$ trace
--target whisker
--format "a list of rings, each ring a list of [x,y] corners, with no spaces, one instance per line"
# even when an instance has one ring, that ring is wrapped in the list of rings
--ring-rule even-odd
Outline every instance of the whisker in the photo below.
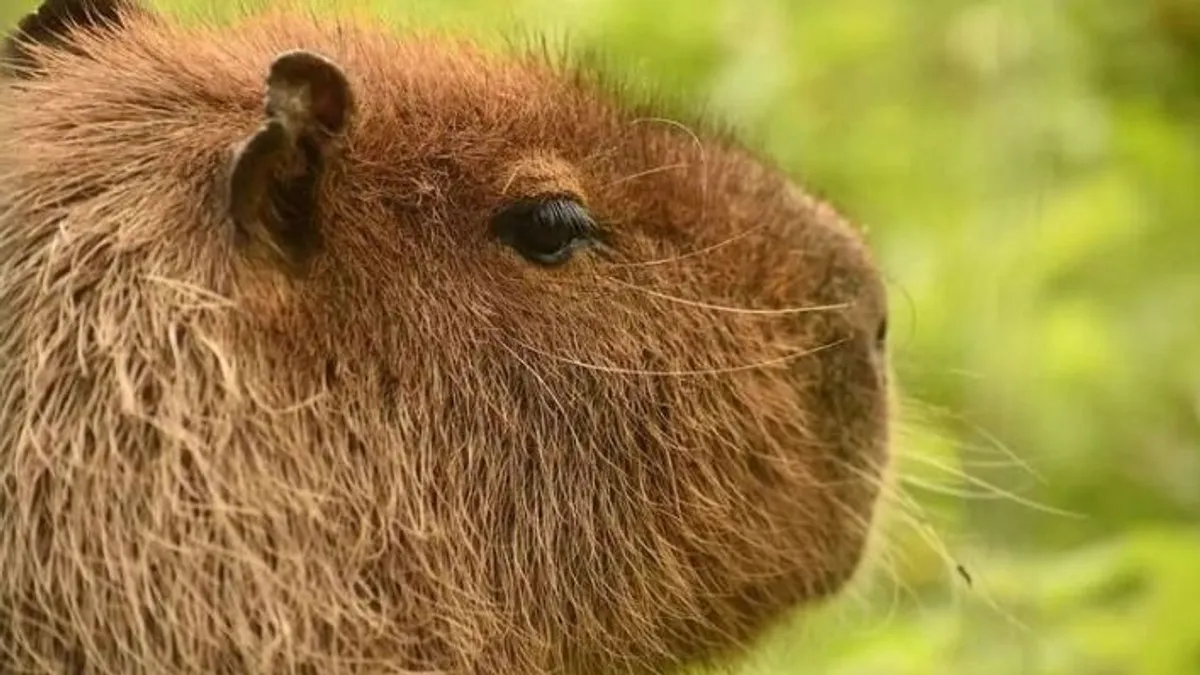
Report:
[[[830,311],[849,308],[851,304],[847,303],[778,309],[750,309],[719,305],[681,298],[646,288],[608,276],[603,276],[604,279],[620,286],[668,301],[687,306],[715,311],[749,315],[779,316],[824,311]]]
[[[872,526],[865,518],[841,502],[836,501],[841,511],[855,522],[866,528],[873,540],[871,547],[877,552],[873,558],[872,570],[882,569],[882,574],[869,574],[865,586],[850,586],[847,590],[856,601],[867,609],[867,616],[875,629],[884,630],[896,619],[906,598],[920,611],[924,609],[921,594],[911,585],[904,581],[901,570],[908,565],[906,548],[899,546],[895,540],[896,531],[885,526]],[[892,486],[881,478],[866,474],[863,478],[880,486],[881,499],[900,507],[895,513],[902,519],[898,524],[913,527],[914,518],[921,518],[910,513],[909,509],[920,509],[919,505],[911,504],[900,488]],[[872,608],[877,606],[873,596],[877,587],[885,578],[892,588],[888,594],[888,611],[882,617]],[[937,551],[945,548],[930,544]],[[931,528],[932,536],[937,537],[936,532]]]
[[[919,408],[930,416],[937,417],[965,426],[970,432],[979,436],[994,450],[1002,454],[1041,483],[1045,483],[1045,478],[1030,464],[1022,458],[1000,439],[977,423],[971,421],[963,414],[954,412],[944,407],[925,402],[910,396],[904,399],[904,406],[908,408]],[[963,445],[962,449],[971,449],[984,450],[980,447]]]
[[[678,121],[663,117],[645,117],[634,119],[630,124],[638,124],[648,122],[665,124],[679,129],[690,135],[703,156],[704,152],[704,147],[702,142],[698,135],[688,126]]]
[[[977,469],[981,470],[998,469],[1025,468],[1024,463],[1010,458],[984,459],[973,459],[973,455],[987,455],[993,448],[958,441],[953,436],[948,434],[932,433],[926,430],[919,430],[915,431],[907,429],[905,423],[901,422],[896,425],[897,437],[912,438],[917,442],[924,438],[932,439],[937,442],[946,444],[956,457],[955,464],[960,465],[965,469]],[[1032,475],[1033,479],[1038,482],[1042,482],[1037,475]]]
[[[1016,617],[1016,615],[1002,608],[999,602],[992,598],[984,585],[975,583],[975,579],[966,570],[964,566],[957,566],[955,572],[966,581],[974,596],[981,599],[987,607],[1001,617],[1009,624],[1021,633],[1028,634],[1032,633],[1031,627]]]
[[[898,507],[888,512],[895,526],[915,533],[942,561],[948,573],[962,582],[963,586],[998,616],[1021,632],[1028,633],[1030,628],[988,593],[986,586],[969,568],[967,564],[952,554],[944,539],[932,522],[920,501],[910,492],[910,488],[916,487],[958,498],[975,497],[974,492],[948,488],[897,469],[895,480],[890,480],[883,475],[877,475],[846,460],[838,459],[839,464],[869,483],[878,487],[881,501]],[[966,472],[915,452],[899,455],[898,460],[908,460],[940,470],[967,484],[986,490],[990,496],[1007,499],[1058,515],[1071,516],[1075,514],[1032,503],[1011,492],[992,485]],[[881,538],[884,544],[896,536],[881,530]]]
[[[701,175],[701,206],[699,219],[701,223],[707,222],[707,217],[710,194],[709,188],[710,168],[705,144],[697,133],[688,126],[678,121],[663,117],[646,117],[633,120],[631,124],[636,125],[646,123],[663,124],[680,130],[689,136],[700,157]]]
[[[930,522],[929,518],[920,502],[908,493],[899,482],[894,483],[843,460],[838,463],[879,489],[880,498],[899,507],[894,513],[898,515],[902,524],[914,530],[939,557],[948,570],[958,568],[961,564],[950,551],[947,544]]]
[[[1028,508],[1052,515],[1076,519],[1086,519],[1086,515],[1063,510],[1047,505],[1041,504],[964,472],[930,458],[914,453],[905,457],[911,459],[961,479],[998,497],[1007,498]],[[934,492],[938,492],[952,496],[962,496],[956,493],[950,488],[943,488],[931,483],[922,483],[917,479],[907,476],[905,480],[919,487]]]
[[[1001,607],[999,603],[989,595],[985,585],[979,584],[975,574],[968,570],[968,566],[950,553],[943,540],[924,514],[924,510],[919,503],[900,483],[912,483],[912,477],[900,475],[894,488],[881,491],[881,497],[901,507],[896,513],[904,525],[914,530],[936,554],[941,557],[948,571],[959,578],[975,597],[981,598],[986,606],[1018,630],[1028,633],[1031,629],[1010,612]],[[906,456],[922,461],[930,461],[914,453]],[[961,477],[969,481],[974,477],[962,473]],[[1004,493],[1004,496],[1021,501],[1013,495]],[[868,473],[863,479],[872,480],[872,476]]]
[[[685,169],[689,167],[689,164],[681,162],[657,167],[641,171],[621,178],[608,183],[605,187],[610,188],[641,178],[663,172],[679,169]]]
[[[919,596],[913,588],[902,580],[896,566],[895,557],[903,554],[903,550],[896,546],[891,532],[882,528],[874,527],[872,522],[839,500],[835,500],[836,505],[842,513],[853,521],[865,532],[876,538],[878,555],[889,578],[893,585],[892,597],[895,602],[903,589],[913,600],[919,600]]]
[[[663,117],[649,117],[632,120],[634,125],[647,122],[663,124],[677,128],[690,136],[701,158],[701,165],[704,169],[703,175],[704,179],[701,184],[702,192],[702,205],[707,206],[708,190],[708,163],[706,150],[704,144],[698,135],[690,128],[686,125],[674,120]],[[702,221],[704,212],[702,209]]]
[[[841,339],[812,349],[798,350],[780,357],[743,365],[703,370],[646,370],[623,368],[589,363],[546,352],[521,342],[516,343],[520,347],[538,355],[577,367],[617,375],[668,377],[712,376],[757,370],[789,362],[804,357],[813,355],[845,343],[849,339]]]
[[[1026,463],[1017,458],[1008,456],[995,457],[995,447],[961,441],[950,433],[941,433],[922,428],[908,421],[900,420],[896,423],[897,437],[910,438],[916,443],[927,440],[946,445],[957,458],[956,463],[965,467],[988,468],[1017,468],[1037,483],[1045,483],[1044,479]]]
[[[969,468],[984,469],[1006,469],[1015,467],[1024,468],[1021,463],[1012,461],[1007,459],[995,459],[994,460],[961,458],[959,462],[962,466]],[[955,447],[960,454],[969,452],[981,449],[977,446],[972,446],[968,444],[956,444]],[[1038,482],[1044,483],[1040,478]],[[1034,476],[1035,480],[1039,477]]]
[[[679,262],[713,252],[738,241],[752,234],[762,230],[765,226],[763,222],[759,222],[751,227],[726,239],[706,247],[671,257],[630,263],[614,263],[609,267],[624,269],[651,267]]]
[[[982,501],[996,501],[1009,499],[1006,495],[985,491],[974,491],[967,489],[954,488],[907,475],[900,479],[906,484],[936,494],[948,496],[963,500]]]

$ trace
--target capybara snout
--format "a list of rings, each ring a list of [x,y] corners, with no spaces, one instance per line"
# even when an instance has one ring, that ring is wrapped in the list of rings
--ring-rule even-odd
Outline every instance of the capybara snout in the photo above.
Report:
[[[785,616],[837,592],[859,568],[888,454],[886,303],[879,274],[857,230],[758,156],[704,122],[677,120],[577,62],[535,54],[494,52],[444,37],[386,31],[370,24],[282,11],[219,25],[175,23],[127,0],[48,0],[8,41],[0,84],[0,671],[104,673],[379,673],[536,674],[655,673],[731,657]]]

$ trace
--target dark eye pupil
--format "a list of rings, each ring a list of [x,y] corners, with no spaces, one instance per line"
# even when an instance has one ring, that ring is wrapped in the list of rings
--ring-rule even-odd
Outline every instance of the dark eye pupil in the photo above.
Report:
[[[575,200],[565,196],[552,196],[542,198],[522,200],[507,206],[493,217],[493,229],[499,239],[533,262],[549,265],[560,264],[569,259],[575,249],[591,240],[596,230],[595,222],[585,208]]]

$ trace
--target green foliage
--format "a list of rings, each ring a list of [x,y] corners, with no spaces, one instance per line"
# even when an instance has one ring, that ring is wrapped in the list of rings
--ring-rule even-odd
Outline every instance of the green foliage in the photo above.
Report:
[[[883,581],[770,638],[746,673],[905,674],[909,673],[1182,675],[1200,670],[1200,226],[1200,0],[658,0],[417,1],[365,3],[389,16],[495,34],[495,25],[531,25],[613,56],[626,76],[710,105],[807,185],[865,224],[892,283],[896,365],[906,401],[898,441],[904,454],[902,492],[891,499],[896,522],[880,560]],[[7,1],[0,22],[11,22],[32,0]],[[217,0],[163,0],[168,9],[183,10]],[[971,572],[973,588],[954,577],[958,562]]]

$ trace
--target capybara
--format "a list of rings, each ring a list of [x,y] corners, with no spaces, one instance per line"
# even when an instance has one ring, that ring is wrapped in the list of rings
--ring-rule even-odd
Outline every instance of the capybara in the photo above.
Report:
[[[281,9],[223,21],[180,22],[128,0],[49,0],[15,29],[5,46],[0,88],[0,672],[122,675],[428,673],[483,675],[670,673],[691,665],[732,663],[764,632],[843,589],[861,567],[888,461],[889,395],[885,286],[858,228],[709,116],[686,118],[583,60],[552,49],[499,49],[438,33],[387,29],[368,20]]]

